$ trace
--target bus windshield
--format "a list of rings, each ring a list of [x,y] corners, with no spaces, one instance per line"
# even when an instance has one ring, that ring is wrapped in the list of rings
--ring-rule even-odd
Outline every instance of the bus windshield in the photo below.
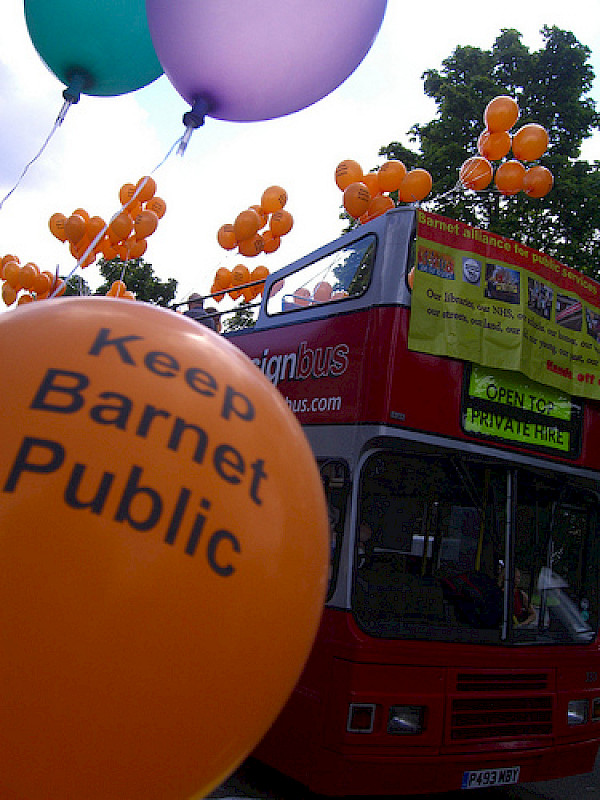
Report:
[[[598,557],[596,541],[597,495],[576,479],[456,454],[431,453],[405,454],[394,451],[377,451],[365,460],[360,478],[360,497],[354,561],[353,612],[359,625],[369,634],[381,637],[496,643],[541,644],[592,641],[598,622]]]

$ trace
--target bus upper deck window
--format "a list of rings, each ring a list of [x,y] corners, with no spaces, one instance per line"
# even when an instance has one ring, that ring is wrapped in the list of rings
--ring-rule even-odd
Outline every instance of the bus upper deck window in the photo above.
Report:
[[[267,313],[271,315],[302,310],[339,302],[361,296],[367,289],[371,279],[375,256],[376,238],[373,234],[369,234],[315,261],[305,265],[272,285],[267,300]]]

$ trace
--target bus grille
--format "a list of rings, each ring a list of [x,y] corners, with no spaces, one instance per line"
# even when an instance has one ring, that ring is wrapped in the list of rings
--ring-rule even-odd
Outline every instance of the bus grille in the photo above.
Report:
[[[508,673],[485,672],[481,673],[459,673],[456,677],[456,692],[471,693],[472,697],[456,697],[452,698],[450,735],[453,742],[498,738],[519,739],[552,735],[553,697],[549,694],[531,695],[532,692],[547,692],[550,686],[547,673],[512,672]]]
[[[548,675],[544,673],[499,673],[491,672],[489,673],[458,673],[456,683],[456,689],[460,692],[471,692],[542,691],[548,689]]]

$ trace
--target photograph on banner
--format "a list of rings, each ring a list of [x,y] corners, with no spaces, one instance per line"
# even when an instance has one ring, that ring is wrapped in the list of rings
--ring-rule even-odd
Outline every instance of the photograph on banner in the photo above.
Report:
[[[419,209],[415,253],[415,264],[408,346],[415,351],[457,358],[486,366],[519,372],[533,380],[572,395],[600,399],[600,284],[542,253],[510,239]]]

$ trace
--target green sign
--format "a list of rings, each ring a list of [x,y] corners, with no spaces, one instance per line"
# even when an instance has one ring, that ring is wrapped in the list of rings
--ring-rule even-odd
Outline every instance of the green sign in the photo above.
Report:
[[[473,365],[468,371],[463,394],[462,415],[463,430],[467,433],[519,445],[528,449],[556,451],[568,456],[576,456],[580,438],[580,406],[569,396],[559,390],[535,382],[518,373]]]

